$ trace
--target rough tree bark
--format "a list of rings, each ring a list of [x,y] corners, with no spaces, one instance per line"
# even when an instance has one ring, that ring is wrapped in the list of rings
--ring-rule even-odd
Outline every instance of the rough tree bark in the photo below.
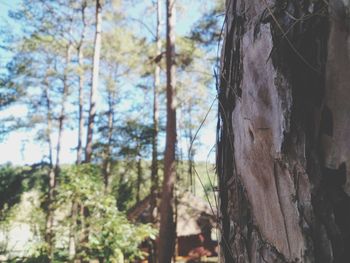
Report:
[[[159,251],[158,262],[166,263],[170,263],[173,255],[175,242],[175,229],[173,205],[174,205],[173,195],[175,179],[176,179],[175,162],[176,129],[176,115],[175,92],[176,79],[175,78],[175,34],[174,30],[175,22],[175,0],[166,0],[167,20],[167,32],[166,51],[167,85],[166,96],[167,94],[167,113],[166,136],[166,144],[164,164],[164,176],[162,190],[162,197],[160,209],[160,224],[159,247]]]
[[[93,133],[95,121],[96,111],[96,98],[98,86],[99,76],[100,53],[101,49],[101,35],[102,13],[102,5],[100,0],[96,0],[96,18],[95,31],[94,48],[93,61],[92,76],[91,74],[92,81],[90,93],[90,104],[88,118],[87,139],[85,153],[85,162],[90,163],[91,161],[92,155]]]
[[[219,95],[219,111],[217,157],[217,171],[219,176],[221,221],[221,260],[225,262],[350,262],[350,174],[347,170],[350,159],[350,136],[349,111],[350,88],[349,1],[337,0],[323,1],[263,0],[252,3],[241,0],[227,0],[226,5],[226,16],[225,39],[222,53]]]

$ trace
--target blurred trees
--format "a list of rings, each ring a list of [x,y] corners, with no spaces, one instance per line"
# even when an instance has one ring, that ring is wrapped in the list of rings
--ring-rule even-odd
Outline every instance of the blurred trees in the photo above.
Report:
[[[42,179],[35,177],[37,184],[32,183],[27,188],[23,188],[23,173],[15,168],[4,166],[0,173],[5,175],[4,183],[11,191],[11,199],[0,199],[4,204],[0,210],[4,211],[19,202],[23,192],[36,191],[40,205],[34,206],[39,218],[35,224],[40,225],[37,236],[40,241],[31,254],[35,260],[57,261],[79,259],[83,261],[93,257],[108,260],[119,260],[123,256],[131,259],[143,256],[136,248],[146,237],[154,238],[155,232],[149,225],[136,225],[127,221],[125,213],[129,209],[148,195],[152,196],[152,211],[158,212],[156,196],[163,191],[168,198],[163,210],[173,205],[172,193],[176,176],[185,180],[189,175],[194,186],[193,165],[197,143],[193,144],[195,131],[207,109],[209,89],[213,85],[212,72],[204,63],[210,56],[201,44],[202,31],[175,38],[175,29],[168,23],[168,42],[164,38],[165,2],[158,0],[148,6],[143,4],[142,8],[151,14],[151,20],[131,19],[126,15],[125,8],[134,8],[126,1],[98,0],[60,1],[23,0],[19,8],[10,12],[10,16],[21,29],[12,37],[8,37],[7,48],[13,56],[1,77],[0,110],[10,107],[14,103],[24,108],[24,113],[3,118],[3,131],[23,130],[35,133],[35,141],[42,146],[43,157],[39,167],[33,166],[36,172],[44,175]],[[61,162],[69,136],[74,136],[76,157],[68,166]],[[189,163],[186,173],[179,173],[174,166],[180,158]],[[182,138],[187,141],[187,156],[180,155],[184,144],[179,144]],[[169,186],[167,191],[159,189],[164,176],[164,185]],[[175,5],[170,4],[167,12],[175,12]],[[176,121],[175,100],[180,118]],[[157,216],[152,212],[152,221],[157,222]],[[186,189],[189,185],[178,185]],[[167,143],[162,141],[167,135]],[[140,24],[144,31],[139,32]],[[165,98],[169,101],[166,108]]]

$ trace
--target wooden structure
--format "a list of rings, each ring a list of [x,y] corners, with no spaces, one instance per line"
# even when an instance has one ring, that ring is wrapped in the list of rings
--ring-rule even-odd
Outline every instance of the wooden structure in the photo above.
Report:
[[[179,262],[199,262],[199,260],[204,257],[217,257],[218,242],[212,239],[212,231],[216,226],[216,210],[212,210],[208,203],[201,198],[195,196],[189,192],[179,193],[176,199],[177,200],[176,209],[176,231],[177,235],[176,246],[176,256]],[[151,198],[148,195],[147,197],[134,206],[128,213],[129,220],[136,222],[149,223],[151,218],[150,203]],[[157,211],[152,211],[158,220],[155,224],[155,228],[159,228],[159,216]],[[160,202],[159,197],[157,203]]]

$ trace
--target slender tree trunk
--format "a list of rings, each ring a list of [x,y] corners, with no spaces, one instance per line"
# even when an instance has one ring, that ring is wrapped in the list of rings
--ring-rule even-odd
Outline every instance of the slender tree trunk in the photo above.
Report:
[[[88,260],[84,259],[83,255],[86,254],[86,246],[88,245],[89,237],[89,226],[88,217],[90,216],[89,209],[88,209],[81,204],[77,206],[77,221],[76,219],[77,225],[77,229],[79,234],[77,236],[78,242],[76,242],[76,250],[77,256],[79,259],[78,263],[79,262],[86,263],[84,262],[89,262]]]
[[[136,198],[137,204],[140,200],[140,194],[142,179],[143,179],[142,176],[142,160],[141,156],[138,156],[137,167],[137,189]]]
[[[350,262],[350,220],[349,173],[346,168],[350,163],[349,87],[350,79],[350,61],[348,12],[349,3],[345,6],[345,1],[338,0],[322,1],[257,1],[253,6],[242,0],[233,0],[226,3],[226,18],[225,39],[222,53],[219,95],[219,111],[217,157],[217,171],[219,176],[221,223],[221,262],[336,262]]]
[[[161,219],[160,224],[159,249],[159,262],[166,263],[170,263],[173,255],[176,235],[176,231],[174,221],[173,208],[174,204],[173,195],[176,176],[175,148],[176,144],[176,115],[175,92],[176,79],[175,78],[175,34],[174,30],[175,22],[175,0],[166,0],[167,12],[167,42],[166,46],[167,70],[167,114],[166,137],[166,144],[164,164],[164,177],[162,191],[162,198],[160,210]]]
[[[102,13],[102,5],[100,0],[96,0],[96,16],[95,33],[94,48],[93,61],[92,76],[91,74],[92,81],[90,93],[90,104],[88,117],[87,138],[85,152],[85,163],[91,163],[92,153],[93,137],[95,120],[96,112],[97,95],[99,75],[100,54],[101,46],[101,35]],[[90,213],[88,207],[82,207],[82,219],[86,223],[83,225],[81,242],[83,248],[89,241],[89,226],[87,218],[89,217]]]
[[[49,97],[48,90],[49,85],[47,79],[45,86],[46,87],[45,94],[47,106],[47,120],[48,134],[50,166],[49,173],[49,182],[48,205],[48,211],[46,225],[46,236],[45,238],[49,248],[48,254],[51,262],[53,260],[54,246],[54,233],[53,229],[54,219],[54,212],[53,203],[55,199],[56,183],[59,172],[60,158],[61,141],[63,130],[63,123],[65,115],[65,104],[68,94],[68,67],[71,59],[70,54],[72,46],[70,42],[67,46],[66,55],[66,66],[64,74],[61,110],[59,118],[58,136],[56,148],[56,161],[55,166],[53,165],[52,148],[52,143],[50,135],[52,128],[52,121],[50,101]]]
[[[158,121],[159,117],[158,106],[158,92],[160,85],[160,65],[156,62],[154,74],[153,107],[153,132],[152,155],[151,180],[151,222],[155,222],[156,218],[154,213],[157,206],[157,194],[159,185],[158,170]],[[157,16],[156,39],[156,47],[157,45],[156,53],[157,57],[162,51],[162,47],[160,35],[161,29],[161,16],[162,0],[157,0]]]
[[[86,29],[87,27],[85,19],[85,11],[87,4],[85,0],[82,4],[82,8],[81,12],[82,16],[83,29],[81,34],[81,38],[79,44],[77,48],[78,53],[79,75],[79,98],[78,115],[79,113],[78,122],[78,136],[77,155],[77,159],[76,163],[79,164],[82,162],[82,151],[83,153],[82,141],[84,125],[84,118],[83,114],[84,110],[83,106],[84,102],[84,77],[85,73],[84,66],[84,60],[83,45],[85,40],[86,34]]]
[[[48,245],[48,253],[50,261],[52,260],[53,256],[53,248],[54,244],[53,239],[53,230],[54,210],[52,204],[54,197],[55,181],[55,177],[53,161],[53,146],[51,138],[52,128],[52,115],[51,102],[49,94],[49,85],[47,77],[44,82],[45,88],[45,94],[44,94],[46,102],[47,112],[47,137],[49,149],[49,174],[48,172],[49,180],[49,189],[47,199],[47,208],[46,223],[45,236],[45,240]]]
[[[56,150],[56,156],[55,171],[55,175],[57,178],[59,173],[60,167],[60,155],[62,138],[64,127],[64,121],[66,117],[66,104],[69,91],[68,76],[69,65],[71,60],[71,51],[72,45],[70,42],[67,46],[66,55],[66,65],[64,74],[63,79],[63,89],[61,105],[61,110],[59,118],[58,136]]]
[[[90,95],[90,105],[88,119],[87,140],[86,145],[85,156],[85,160],[87,163],[91,162],[92,152],[93,136],[95,120],[96,110],[96,102],[97,104],[96,98],[98,86],[99,76],[100,53],[101,47],[101,35],[102,13],[102,5],[100,0],[96,0],[96,21],[95,32],[94,49],[93,60],[92,77],[92,81]]]
[[[114,111],[115,91],[113,90],[109,90],[108,93],[108,107],[109,105],[108,114],[108,129],[107,140],[107,144],[105,148],[105,154],[103,162],[103,173],[105,189],[107,192],[108,185],[109,183],[109,179],[111,171],[111,156],[112,138],[114,126]]]
[[[105,151],[105,155],[103,165],[103,174],[104,180],[105,190],[107,190],[109,183],[109,179],[111,172],[111,146],[112,142],[113,126],[114,119],[112,109],[110,109],[108,113],[108,139],[107,145]]]
[[[84,0],[81,7],[81,19],[83,26],[79,43],[77,48],[78,54],[79,76],[79,91],[78,122],[78,136],[77,153],[77,157],[76,164],[78,165],[82,163],[83,146],[82,145],[83,134],[84,124],[84,85],[85,80],[84,77],[85,73],[84,64],[84,43],[86,36],[86,30],[87,26],[85,17],[85,13],[87,5],[87,2]],[[72,223],[70,227],[69,246],[69,258],[72,262],[75,259],[78,245],[77,243],[78,239],[76,234],[79,233],[79,223],[78,214],[80,209],[79,204],[74,201],[72,205],[71,214],[72,219]]]
[[[69,241],[68,248],[69,258],[70,262],[74,262],[74,259],[76,255],[76,237],[77,229],[78,203],[74,200],[73,200],[71,208],[71,212],[70,216],[71,220],[72,223],[69,226]]]
[[[49,190],[47,204],[47,212],[46,223],[45,240],[48,246],[48,254],[50,262],[52,262],[53,258],[54,250],[54,232],[53,228],[54,222],[54,211],[53,204],[54,198],[55,180],[55,176],[54,167],[50,165],[49,172]]]
[[[194,150],[194,144],[192,130],[192,104],[190,103],[188,110],[189,117],[189,121],[188,126],[189,124],[188,131],[189,148],[188,151],[188,172],[190,179],[190,185],[192,193],[196,194],[195,182],[195,178],[193,174],[193,168]]]

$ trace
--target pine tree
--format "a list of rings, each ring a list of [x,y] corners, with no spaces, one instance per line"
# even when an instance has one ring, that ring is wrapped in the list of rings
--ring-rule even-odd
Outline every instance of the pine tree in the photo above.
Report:
[[[170,263],[173,256],[176,236],[176,229],[174,219],[174,199],[174,187],[176,176],[175,149],[176,143],[176,113],[175,90],[176,83],[175,74],[176,69],[175,62],[175,34],[174,30],[175,24],[175,10],[176,6],[174,0],[166,0],[167,14],[167,19],[166,23],[167,27],[166,55],[167,83],[166,95],[167,99],[167,114],[166,137],[166,145],[164,163],[164,176],[162,190],[162,197],[160,209],[160,213],[161,219],[160,223],[159,246],[159,262]]]

